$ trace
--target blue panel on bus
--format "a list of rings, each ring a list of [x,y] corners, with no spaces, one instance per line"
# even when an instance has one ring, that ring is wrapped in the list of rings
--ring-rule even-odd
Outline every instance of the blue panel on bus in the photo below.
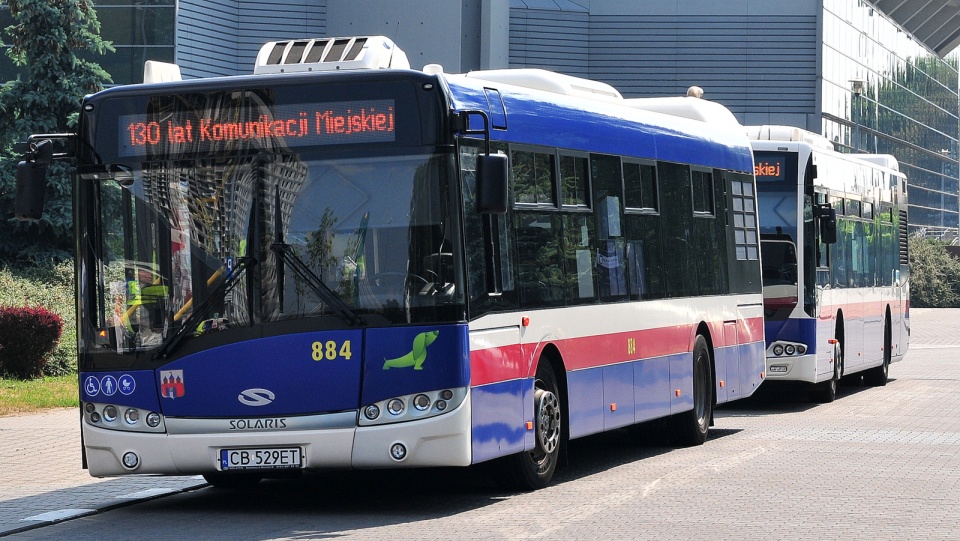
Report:
[[[86,401],[141,408],[151,411],[159,411],[159,403],[155,388],[155,377],[153,371],[146,370],[109,372],[80,372],[81,401]]]
[[[477,463],[524,450],[525,421],[524,410],[524,387],[532,387],[532,380],[519,379],[472,388],[472,402],[473,431],[472,436],[473,462]],[[531,404],[533,397],[528,397]]]
[[[669,415],[670,411],[670,400],[671,394],[669,372],[669,357],[660,357],[633,362],[635,387],[635,422],[641,422]]]
[[[466,324],[367,329],[362,397],[362,404],[368,404],[393,397],[419,392],[469,386],[468,330]]]
[[[632,363],[621,363],[602,368],[603,378],[603,429],[607,430],[632,424],[635,420],[635,412],[634,408],[635,392],[634,369]]]
[[[363,347],[361,330],[345,330],[305,333],[261,338],[219,347],[183,357],[158,369],[156,387],[164,414],[168,416],[196,417],[290,415],[350,410],[359,408],[360,379]]]
[[[603,373],[601,368],[571,371],[567,374],[569,402],[568,408],[570,420],[569,427],[570,438],[575,438],[601,432],[603,428]]]
[[[768,348],[774,341],[779,340],[802,343],[808,345],[808,353],[812,354],[816,353],[816,332],[817,320],[810,318],[788,318],[790,319],[775,321],[765,321],[765,328],[766,344]]]

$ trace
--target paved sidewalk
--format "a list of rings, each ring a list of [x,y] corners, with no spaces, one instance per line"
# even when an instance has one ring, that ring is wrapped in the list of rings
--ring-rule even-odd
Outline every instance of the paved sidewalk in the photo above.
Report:
[[[127,477],[111,479],[94,479],[81,466],[79,411],[72,409],[61,409],[43,413],[0,418],[0,537],[22,530],[99,512],[140,500],[199,487],[205,484],[201,477]],[[960,319],[960,309],[912,309],[911,314],[911,348],[960,348],[960,330],[955,325]],[[909,351],[906,359],[893,368],[897,371],[920,369],[918,365],[911,365]]]
[[[59,409],[37,414],[0,417],[0,536],[75,517],[91,514],[135,501],[205,485],[204,479],[197,477],[129,477],[110,479],[94,479],[81,466],[81,457],[79,411],[74,409]]]

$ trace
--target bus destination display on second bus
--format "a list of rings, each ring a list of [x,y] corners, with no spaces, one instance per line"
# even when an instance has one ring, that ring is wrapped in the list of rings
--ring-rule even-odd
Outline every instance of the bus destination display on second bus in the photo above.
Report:
[[[119,155],[123,157],[138,157],[169,154],[184,155],[202,154],[240,144],[256,146],[273,143],[281,146],[294,147],[382,142],[393,142],[395,138],[395,120],[394,99],[288,105],[230,108],[217,111],[203,110],[178,111],[160,118],[146,114],[124,115],[119,117]]]
[[[785,160],[784,156],[768,156],[764,155],[762,158],[758,156],[754,168],[755,177],[758,182],[765,181],[781,181],[785,180]]]

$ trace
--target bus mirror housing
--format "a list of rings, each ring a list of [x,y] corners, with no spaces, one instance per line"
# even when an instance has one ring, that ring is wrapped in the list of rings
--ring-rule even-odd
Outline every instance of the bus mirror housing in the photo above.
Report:
[[[823,204],[819,208],[820,241],[825,244],[833,244],[837,242],[836,219],[836,210],[828,204]]]
[[[489,118],[486,112],[478,110],[468,110],[459,112],[455,119],[454,129],[463,135],[483,135],[484,145],[484,152],[477,156],[476,178],[477,196],[477,211],[482,214],[506,214],[508,201],[508,190],[509,168],[507,156],[499,154],[492,154],[490,147],[490,125]],[[470,117],[475,117],[482,121],[482,129],[471,128]]]
[[[30,143],[28,151],[24,155],[25,160],[18,163],[16,170],[15,216],[20,221],[37,221],[42,217],[47,181],[47,169],[53,158],[53,142],[47,139],[34,143]]]
[[[477,211],[482,214],[505,214],[508,206],[508,161],[507,156],[500,154],[491,154],[477,156]]]

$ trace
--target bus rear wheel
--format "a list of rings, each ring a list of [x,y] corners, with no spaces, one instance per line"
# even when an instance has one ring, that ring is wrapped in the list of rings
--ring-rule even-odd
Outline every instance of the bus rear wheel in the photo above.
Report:
[[[885,386],[888,381],[889,369],[892,353],[892,336],[890,322],[888,317],[885,322],[884,337],[884,350],[882,365],[872,368],[864,372],[863,382],[869,386]]]
[[[676,415],[670,419],[670,431],[671,439],[677,446],[693,446],[703,444],[707,438],[713,410],[713,389],[711,371],[710,353],[706,340],[702,335],[698,335],[695,341],[693,353],[693,409]]]
[[[532,451],[523,452],[503,458],[499,470],[498,481],[506,488],[529,491],[542,488],[548,485],[556,469],[562,441],[563,412],[557,380],[552,367],[546,359],[541,359],[537,370],[534,389],[534,415],[535,447]]]

